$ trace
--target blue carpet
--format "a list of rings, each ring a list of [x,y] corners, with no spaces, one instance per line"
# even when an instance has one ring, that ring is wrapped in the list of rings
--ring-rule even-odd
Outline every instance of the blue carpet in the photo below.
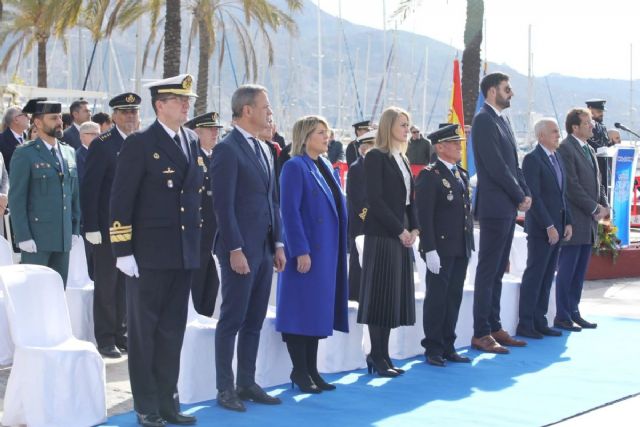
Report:
[[[637,360],[640,349],[640,320],[602,317],[593,319],[599,322],[598,329],[529,341],[529,347],[512,349],[511,355],[488,355],[467,348],[462,351],[473,358],[472,366],[449,363],[445,369],[425,365],[421,357],[397,362],[408,372],[399,378],[387,379],[370,376],[363,370],[324,376],[338,386],[338,390],[317,395],[302,394],[285,386],[270,388],[270,393],[283,399],[283,405],[271,407],[248,403],[246,413],[236,413],[219,408],[214,401],[182,407],[187,412],[198,416],[198,426],[293,426],[298,427],[327,426],[501,426],[540,426],[560,420],[632,394],[640,392],[640,365]],[[133,427],[137,425],[133,413],[111,417],[105,426]]]

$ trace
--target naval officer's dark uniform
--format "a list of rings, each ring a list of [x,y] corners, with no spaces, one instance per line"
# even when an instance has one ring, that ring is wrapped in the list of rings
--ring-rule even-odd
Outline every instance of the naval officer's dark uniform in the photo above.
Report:
[[[159,414],[163,417],[176,411],[174,397],[176,391],[182,342],[185,328],[192,271],[200,267],[199,251],[202,221],[200,212],[205,164],[198,150],[197,136],[189,129],[180,128],[181,138],[188,148],[188,159],[157,119],[151,126],[128,136],[120,152],[111,194],[110,213],[111,218],[110,237],[115,257],[134,256],[139,270],[139,277],[126,277],[126,296],[128,329],[129,371],[135,411],[139,414]],[[191,81],[189,75],[188,88],[190,93]]]
[[[455,354],[454,343],[456,338],[455,329],[462,297],[468,261],[474,248],[473,221],[471,210],[469,179],[465,170],[457,166],[453,172],[439,159],[420,172],[416,184],[416,201],[421,232],[420,237],[420,252],[424,259],[426,253],[436,249],[441,267],[438,275],[427,270],[426,279],[427,290],[424,303],[423,322],[425,337],[422,341],[426,357],[438,357],[452,360]],[[438,132],[447,133],[441,129],[428,136],[434,144],[438,142]]]

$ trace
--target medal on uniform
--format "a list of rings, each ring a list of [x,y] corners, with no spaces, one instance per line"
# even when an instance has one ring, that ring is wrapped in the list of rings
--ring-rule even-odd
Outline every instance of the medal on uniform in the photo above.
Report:
[[[447,199],[448,201],[452,201],[454,197],[452,193],[450,191],[448,195],[447,193]]]
[[[169,188],[173,188],[173,181],[170,179],[168,179],[167,182],[167,187]]]
[[[443,186],[448,189],[452,188],[451,187],[451,186],[448,180],[444,178],[443,177],[442,182]]]
[[[153,154],[153,158],[157,160],[158,159],[160,158],[159,154],[157,152]]]
[[[174,171],[171,167],[169,167],[161,173],[166,174],[171,174],[175,173],[175,169]]]
[[[203,158],[200,156],[198,156],[198,160],[197,161],[198,165],[203,167],[205,166]]]

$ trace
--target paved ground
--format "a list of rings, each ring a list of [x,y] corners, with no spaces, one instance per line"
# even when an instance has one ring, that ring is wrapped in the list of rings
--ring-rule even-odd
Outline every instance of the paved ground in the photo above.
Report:
[[[640,318],[640,278],[628,279],[593,281],[586,282],[581,305],[581,310],[584,316],[595,315],[601,315]],[[640,425],[640,396],[636,396],[561,422],[555,425],[563,427],[573,427],[600,426],[610,424],[619,427]],[[107,404],[109,416],[132,410],[132,401],[129,383],[126,357],[116,360],[106,359],[107,393]],[[2,368],[0,372],[0,396],[4,397],[7,379],[11,368]],[[2,401],[0,397],[0,408],[2,407]]]

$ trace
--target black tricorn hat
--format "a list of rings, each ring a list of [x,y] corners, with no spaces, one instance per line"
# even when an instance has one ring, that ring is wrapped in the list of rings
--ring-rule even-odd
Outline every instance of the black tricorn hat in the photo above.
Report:
[[[39,101],[35,103],[34,111],[31,113],[35,115],[40,114],[57,114],[61,113],[61,103],[54,101]]]
[[[46,101],[48,99],[45,97],[39,97],[28,100],[24,107],[22,108],[22,112],[24,113],[33,114],[35,111],[35,107],[38,102]]]

